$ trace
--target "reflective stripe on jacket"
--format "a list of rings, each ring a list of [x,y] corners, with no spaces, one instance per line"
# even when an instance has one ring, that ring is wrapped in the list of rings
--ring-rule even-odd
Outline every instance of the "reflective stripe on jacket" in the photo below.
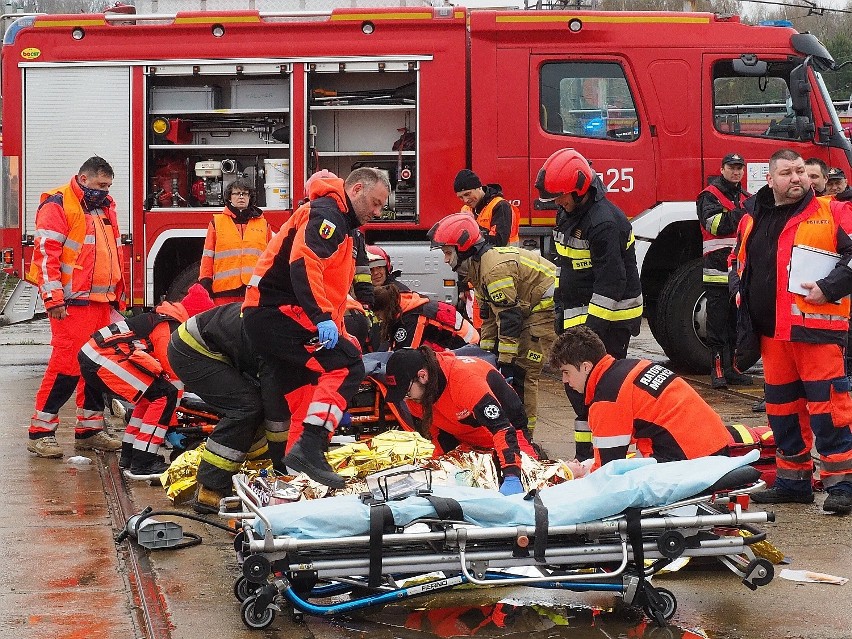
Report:
[[[749,194],[742,192],[739,184],[732,184],[719,175],[711,179],[710,183],[698,196],[696,204],[702,238],[703,272],[703,280],[704,284],[728,285],[728,258],[736,242],[736,228],[744,212],[744,203]]]
[[[496,344],[499,362],[509,363],[518,355],[520,334],[530,322],[530,317],[535,313],[553,313],[553,298],[556,280],[556,266],[537,253],[515,247],[489,247],[483,252],[470,260],[468,277],[479,305],[483,322],[480,332],[480,347],[486,350],[493,350]]]
[[[82,204],[83,193],[74,176],[68,184],[43,194],[36,216],[35,242],[32,261],[26,279],[39,287],[46,308],[50,309],[68,303],[109,302],[118,301],[120,309],[124,307],[123,255],[114,202],[109,196],[103,207],[90,212],[85,210]]]
[[[850,300],[848,294],[836,301],[818,305],[807,302],[805,296],[789,291],[789,265],[793,246],[805,246],[832,252],[839,252],[838,237],[847,239],[847,255],[841,257],[832,274],[839,269],[849,269],[850,256],[849,243],[849,232],[852,228],[852,209],[848,203],[841,203],[822,197],[811,197],[803,209],[788,220],[778,240],[774,339],[786,341],[819,343],[828,342],[842,343],[849,328]],[[736,254],[736,270],[741,282],[745,281],[744,272],[749,268],[748,257],[749,240],[754,224],[754,218],[749,213],[742,218],[739,227]],[[823,291],[830,300],[830,292]]]
[[[636,258],[634,237],[631,224],[623,212],[605,198],[605,188],[597,175],[590,190],[590,199],[579,208],[569,213],[560,208],[557,214],[557,225],[553,232],[560,270],[557,306],[562,309],[563,330],[584,323],[597,332],[604,334],[613,322],[627,327],[633,335],[638,335],[643,309],[643,300]]]

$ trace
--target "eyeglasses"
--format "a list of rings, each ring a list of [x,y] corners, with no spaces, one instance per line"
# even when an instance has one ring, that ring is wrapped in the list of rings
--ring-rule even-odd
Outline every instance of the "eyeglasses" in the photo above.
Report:
[[[250,193],[246,192],[233,192],[231,193],[232,197],[246,197],[246,198],[250,197]]]

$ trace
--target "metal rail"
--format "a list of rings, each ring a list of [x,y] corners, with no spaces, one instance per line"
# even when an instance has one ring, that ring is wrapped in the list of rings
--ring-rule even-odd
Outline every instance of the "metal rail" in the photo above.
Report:
[[[117,546],[117,552],[125,559],[129,570],[121,571],[131,595],[134,623],[146,639],[171,639],[170,625],[166,608],[160,596],[150,561],[146,551],[136,544],[127,543]],[[108,463],[98,465],[113,523],[113,530],[120,530],[124,528],[128,517],[136,511],[128,496],[115,454],[106,454],[103,459]]]

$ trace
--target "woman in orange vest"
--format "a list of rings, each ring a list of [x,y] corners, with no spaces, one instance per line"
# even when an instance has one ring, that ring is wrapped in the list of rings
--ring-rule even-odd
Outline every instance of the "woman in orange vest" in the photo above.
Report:
[[[479,332],[452,305],[445,302],[431,300],[427,297],[416,292],[400,290],[394,285],[375,287],[373,311],[381,326],[381,350],[396,350],[407,347],[416,348],[425,343],[437,351],[459,348],[467,344],[479,344]]]
[[[234,302],[242,302],[245,296],[246,287],[253,273],[254,267],[271,238],[273,233],[261,210],[255,204],[255,192],[246,180],[238,179],[229,184],[225,190],[226,206],[222,213],[215,214],[209,225],[203,250],[199,275],[199,282],[208,292],[216,305],[222,305]]]

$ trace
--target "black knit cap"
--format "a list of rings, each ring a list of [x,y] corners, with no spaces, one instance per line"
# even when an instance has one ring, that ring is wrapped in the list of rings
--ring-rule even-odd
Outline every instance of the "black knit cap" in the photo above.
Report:
[[[472,171],[468,169],[462,169],[456,176],[454,182],[454,192],[458,193],[464,191],[470,190],[482,187],[482,184],[479,177]]]

